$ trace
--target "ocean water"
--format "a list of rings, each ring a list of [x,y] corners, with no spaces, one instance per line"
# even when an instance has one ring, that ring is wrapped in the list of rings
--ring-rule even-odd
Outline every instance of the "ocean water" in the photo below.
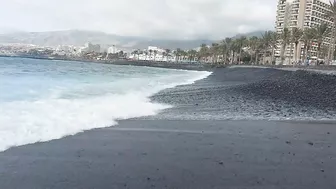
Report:
[[[164,89],[186,84],[190,84],[197,80],[205,78],[211,74],[210,72],[190,71],[154,68],[145,67],[125,66],[78,62],[56,61],[10,58],[0,58],[0,152],[10,147],[55,139],[91,129],[116,125],[118,120],[153,115],[172,106],[171,105],[154,103],[149,100],[150,96]]]

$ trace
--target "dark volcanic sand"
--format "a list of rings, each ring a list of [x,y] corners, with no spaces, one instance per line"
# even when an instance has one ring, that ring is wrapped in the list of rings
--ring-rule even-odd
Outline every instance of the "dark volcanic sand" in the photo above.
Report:
[[[248,68],[225,68],[215,70],[211,76],[203,80],[197,82],[193,85],[181,86],[161,92],[152,98],[152,100],[175,105],[176,107],[168,110],[156,117],[167,119],[175,119],[206,120],[210,119],[223,120],[290,120],[335,120],[336,110],[336,75],[323,75],[315,73],[303,71],[299,71],[295,72],[272,69]]]
[[[120,121],[120,124],[114,127],[89,131],[54,141],[16,147],[0,153],[0,188],[9,189],[23,188],[30,189],[55,188],[59,189],[82,188],[140,188],[189,188],[193,189],[220,188],[242,189],[246,188],[279,189],[297,189],[336,188],[336,125],[332,120],[335,115],[335,76],[318,76],[303,72],[291,72],[268,69],[235,68],[216,70],[213,75],[192,85],[176,87],[161,92],[152,98],[155,101],[173,104],[176,108],[168,109],[156,116],[132,120]],[[303,98],[301,92],[293,92],[294,86],[313,96],[320,94],[328,94],[327,98]],[[292,119],[303,120],[308,118],[316,121],[266,121],[270,119]],[[328,87],[323,86],[324,82],[328,82]],[[318,121],[325,118],[329,121]]]

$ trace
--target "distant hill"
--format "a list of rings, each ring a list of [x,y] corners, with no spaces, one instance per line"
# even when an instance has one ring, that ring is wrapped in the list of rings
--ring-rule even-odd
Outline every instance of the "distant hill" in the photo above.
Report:
[[[158,46],[162,48],[166,48],[173,49],[177,48],[188,49],[199,47],[202,43],[209,44],[213,43],[214,40],[201,39],[193,40],[174,40],[152,39],[141,37],[118,36],[118,35],[109,34],[102,32],[91,31],[75,30],[69,30],[65,31],[39,32],[18,32],[6,34],[0,34],[0,43],[14,43],[31,44],[45,46],[71,45],[80,46],[84,45],[87,41],[96,44],[100,44],[104,47],[115,45],[125,49],[146,48],[149,46]],[[245,34],[246,36],[261,35],[261,31],[254,32]],[[240,34],[234,37],[238,37],[244,34]]]
[[[169,48],[173,49],[178,47],[183,49],[187,49],[196,47],[203,43],[211,43],[211,40],[165,40],[144,38],[140,37],[135,37],[121,36],[100,32],[90,31],[72,30],[67,31],[40,32],[21,32],[6,34],[0,34],[0,43],[15,43],[32,44],[44,46],[48,46],[69,45],[81,46],[88,42],[96,44],[100,44],[107,47],[108,46],[116,45],[125,48],[146,48],[151,45],[154,46],[158,46],[162,48]]]
[[[102,44],[115,44],[124,43],[133,40],[132,37],[124,38],[119,36],[108,34],[101,32],[88,31],[74,30],[70,30],[66,31],[62,31],[42,32],[20,32],[5,34],[0,35],[0,43],[23,43],[39,45],[47,46],[68,45],[77,45],[75,46],[83,45],[87,42],[97,43]]]

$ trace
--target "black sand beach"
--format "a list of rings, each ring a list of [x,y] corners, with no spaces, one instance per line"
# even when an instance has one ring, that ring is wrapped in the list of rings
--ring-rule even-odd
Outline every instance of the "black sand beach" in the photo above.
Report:
[[[155,116],[120,121],[117,126],[89,131],[57,140],[12,148],[0,154],[0,188],[21,189],[31,189],[54,188],[58,189],[79,188],[189,188],[193,189],[222,188],[242,189],[246,188],[279,189],[297,189],[336,188],[336,136],[336,125],[334,121],[336,113],[336,77],[331,75],[320,75],[302,71],[293,72],[270,69],[242,68],[224,68],[215,70],[211,76],[192,85],[181,86],[163,91],[152,97],[155,102],[173,104],[174,108],[168,109]]]

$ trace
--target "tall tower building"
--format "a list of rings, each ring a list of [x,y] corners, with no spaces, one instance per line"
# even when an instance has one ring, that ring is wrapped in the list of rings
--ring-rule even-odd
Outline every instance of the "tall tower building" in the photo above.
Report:
[[[326,17],[326,13],[330,12],[330,7],[329,0],[278,0],[277,13],[275,27],[277,33],[281,34],[283,30],[286,26],[290,30],[294,27],[300,28],[302,29],[319,26],[322,23],[328,23],[331,29],[333,23]],[[294,45],[287,45],[285,53],[285,58],[293,60],[294,54]],[[317,46],[313,44],[311,48],[310,54],[312,59],[317,59]],[[299,60],[303,53],[303,45],[302,43],[298,45],[297,56]],[[276,51],[275,54],[276,57],[280,57],[281,46],[279,46]],[[323,45],[328,46],[330,42],[330,38],[326,37]],[[286,60],[285,63],[289,63]]]

